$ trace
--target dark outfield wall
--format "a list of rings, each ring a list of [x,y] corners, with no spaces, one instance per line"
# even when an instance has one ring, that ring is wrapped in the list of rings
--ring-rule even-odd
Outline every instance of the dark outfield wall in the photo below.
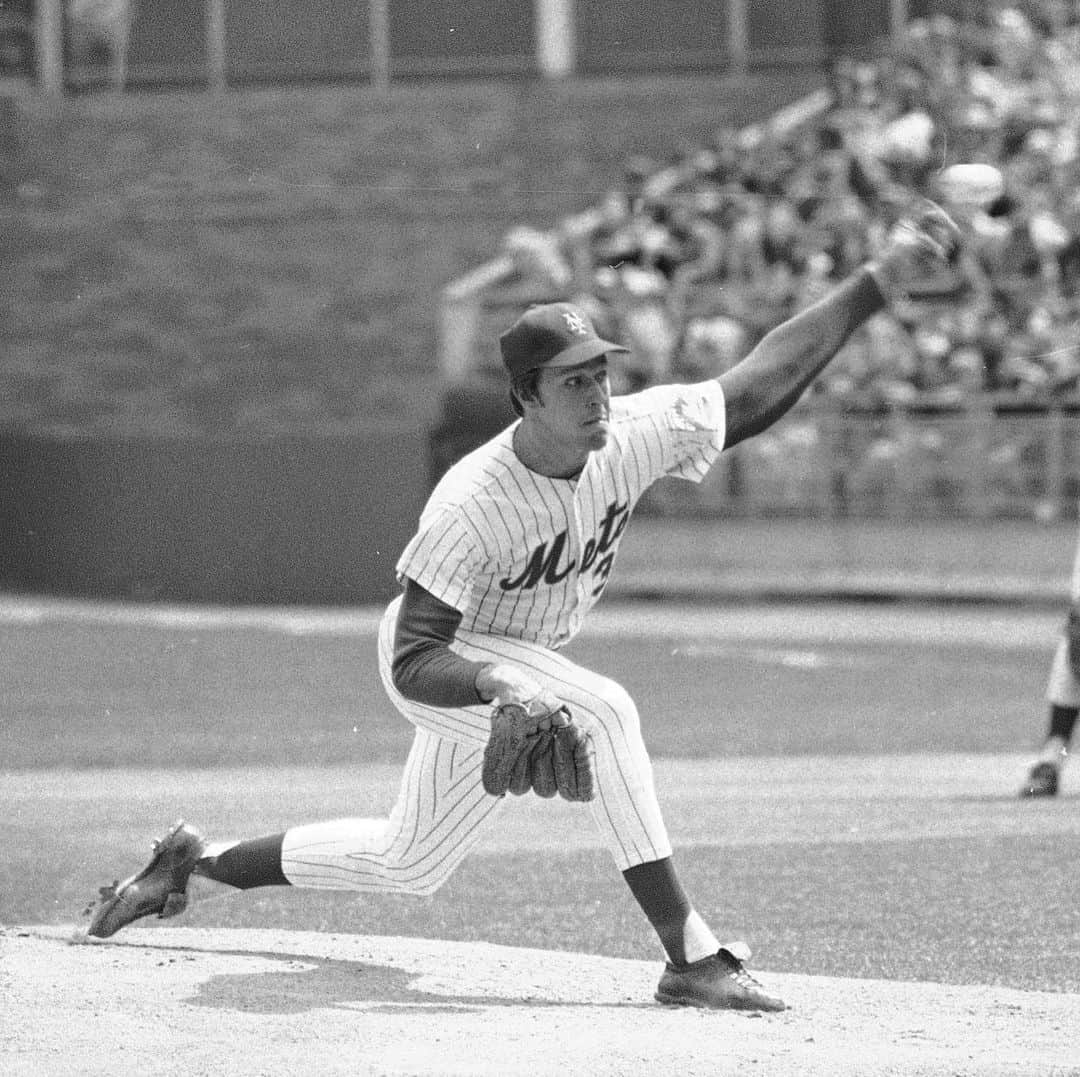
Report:
[[[414,427],[389,425],[346,436],[277,437],[263,440],[61,437],[8,432],[0,437],[0,586],[12,590],[116,598],[223,603],[285,603],[355,604],[384,599],[396,593],[393,566],[414,525],[426,491],[422,461],[426,438]]]

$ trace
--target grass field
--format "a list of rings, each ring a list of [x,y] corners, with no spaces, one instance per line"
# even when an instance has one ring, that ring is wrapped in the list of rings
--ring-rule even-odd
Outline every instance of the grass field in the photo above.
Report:
[[[661,956],[583,807],[526,798],[513,802],[496,831],[435,896],[413,900],[273,888],[197,904],[177,921],[143,921],[101,945],[65,946],[97,888],[142,866],[152,838],[181,813],[213,837],[244,837],[338,815],[384,815],[393,797],[409,735],[373,678],[375,610],[227,610],[109,606],[14,598],[0,601],[0,758],[0,982],[7,1008],[0,1067],[14,1077],[105,1077],[121,1063],[158,1076],[327,1074],[593,1075],[769,1073],[773,1077],[1077,1077],[1080,1035],[1080,912],[1075,901],[1080,825],[1073,788],[1053,802],[1019,802],[1014,793],[1043,724],[1041,691],[1060,614],[1042,608],[855,604],[710,608],[612,601],[597,612],[576,656],[620,678],[638,699],[685,885],[721,937],[747,939],[764,982],[795,1008],[757,1023],[738,1015],[670,1013],[650,1000]]]
[[[1080,832],[1074,797],[1046,804],[1019,803],[1013,796],[1027,753],[1042,733],[1042,686],[1058,616],[1051,611],[843,606],[730,610],[726,613],[613,603],[575,648],[580,659],[617,676],[638,698],[688,888],[718,929],[751,936],[767,966],[794,971],[1080,991],[1080,912],[1072,901]],[[137,867],[152,836],[179,813],[219,836],[252,835],[327,816],[386,812],[409,731],[381,695],[372,664],[375,611],[267,614],[160,610],[9,602],[0,616],[0,691],[7,707],[0,748],[8,769],[0,794],[6,855],[0,880],[0,923],[70,922],[100,885]],[[584,817],[561,805],[516,803],[510,835],[496,835],[434,898],[404,901],[269,890],[193,910],[190,923],[416,935],[576,949],[619,957],[650,957],[655,944]]]

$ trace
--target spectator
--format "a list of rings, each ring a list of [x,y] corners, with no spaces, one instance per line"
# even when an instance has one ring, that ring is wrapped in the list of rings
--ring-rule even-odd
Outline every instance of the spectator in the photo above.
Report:
[[[627,386],[675,378],[722,363],[878,250],[906,205],[896,193],[910,186],[940,199],[934,177],[952,160],[983,160],[999,165],[1006,180],[1003,195],[987,207],[949,207],[967,216],[969,243],[961,262],[923,287],[917,302],[896,312],[906,324],[887,332],[867,326],[813,394],[852,406],[895,406],[899,401],[964,402],[980,391],[1041,398],[1076,391],[1075,354],[1061,334],[1077,320],[1066,299],[1080,295],[1080,167],[1076,118],[1080,90],[1080,5],[1059,0],[1030,0],[1022,4],[992,3],[962,19],[941,15],[912,21],[898,47],[872,63],[841,58],[832,71],[833,106],[787,132],[765,127],[739,132],[724,128],[666,165],[638,156],[625,161],[620,186],[558,238],[562,251],[552,252],[520,229],[508,244],[539,263],[535,272],[610,321],[639,347],[642,357]],[[945,296],[968,317],[937,319],[936,301]],[[897,351],[886,360],[885,337]]]
[[[750,351],[750,339],[746,329],[738,320],[722,313],[709,316],[696,316],[688,322],[673,365],[675,380],[691,383],[717,377],[732,367]]]
[[[503,240],[503,249],[510,256],[518,273],[536,284],[537,293],[543,296],[564,294],[573,282],[573,270],[563,253],[558,238],[526,226],[519,226],[509,231]]]

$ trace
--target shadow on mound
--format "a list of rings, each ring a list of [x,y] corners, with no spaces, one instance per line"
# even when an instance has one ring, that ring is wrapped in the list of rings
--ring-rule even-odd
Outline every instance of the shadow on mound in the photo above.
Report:
[[[623,1009],[637,1007],[655,1010],[655,1002],[597,1002],[588,999],[548,1000],[526,990],[519,994],[469,994],[427,990],[416,985],[425,975],[383,964],[260,951],[207,949],[169,946],[162,949],[172,955],[159,963],[167,964],[182,960],[181,954],[208,954],[261,959],[281,965],[280,971],[214,975],[201,985],[196,996],[185,1001],[193,1005],[247,1013],[291,1015],[329,1008],[342,1009],[362,1008],[367,1012],[463,1013],[494,1006],[525,1006],[541,1008],[589,1007]]]

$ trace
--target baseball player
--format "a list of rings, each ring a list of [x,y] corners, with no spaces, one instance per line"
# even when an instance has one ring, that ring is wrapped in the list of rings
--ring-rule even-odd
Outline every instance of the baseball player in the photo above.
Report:
[[[147,867],[126,881],[103,889],[87,931],[105,938],[140,916],[173,916],[208,884],[244,889],[269,885],[420,895],[435,892],[499,819],[512,793],[542,786],[525,764],[505,759],[501,783],[489,775],[496,720],[521,721],[521,743],[537,743],[574,724],[589,740],[571,793],[548,775],[542,787],[582,801],[637,903],[654,928],[667,960],[654,996],[664,1004],[770,1011],[786,1007],[746,970],[749,952],[744,943],[721,943],[680,885],[635,702],[618,682],[573,662],[562,653],[606,588],[630,515],[643,493],[664,475],[700,481],[722,451],[766,429],[792,406],[853,332],[914,277],[947,259],[958,241],[956,226],[932,203],[895,229],[880,257],[837,285],[831,293],[770,332],[744,360],[715,379],[688,385],[660,385],[625,397],[611,397],[607,370],[627,348],[599,337],[583,311],[562,301],[530,308],[499,338],[517,421],[453,466],[437,484],[397,565],[403,592],[386,609],[378,634],[378,664],[389,700],[416,729],[396,800],[388,818],[319,821],[253,840],[211,843],[182,821],[168,831]]]
[[[1021,797],[1030,798],[1057,796],[1071,740],[1080,710],[1080,536],[1078,536],[1073,565],[1070,589],[1070,608],[1053,657],[1046,690],[1046,700],[1049,707],[1048,727],[1045,741],[1020,790]]]

